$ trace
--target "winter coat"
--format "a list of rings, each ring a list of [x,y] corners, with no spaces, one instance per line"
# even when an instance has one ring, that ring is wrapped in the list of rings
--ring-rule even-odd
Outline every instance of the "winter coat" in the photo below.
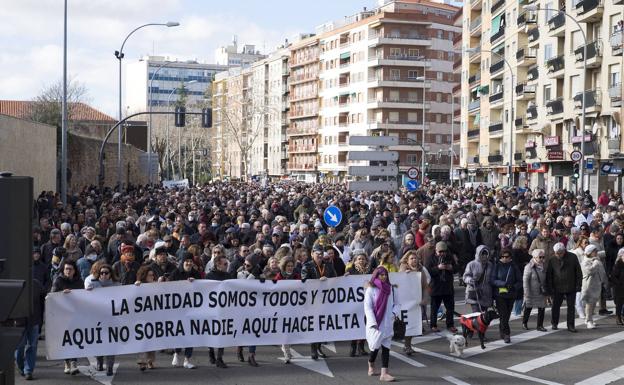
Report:
[[[540,288],[545,288],[546,276],[545,266],[541,266],[532,260],[525,266],[523,273],[523,286],[525,306],[528,308],[544,308],[546,305],[546,296],[542,293]]]
[[[452,257],[448,256],[443,257],[443,259],[435,254],[425,266],[431,275],[431,296],[435,296],[454,295],[454,287],[453,283],[454,275],[457,265]],[[437,266],[443,262],[452,265],[452,270],[439,270]]]
[[[318,279],[324,276],[328,278],[336,277],[336,273],[334,268],[332,264],[330,263],[323,262],[323,266],[324,270],[322,275],[320,271],[314,260],[310,260],[304,264],[302,268],[301,275],[302,279]]]
[[[228,272],[224,272],[219,270],[214,269],[205,274],[205,279],[209,280],[222,281],[230,279],[232,279],[232,275]]]
[[[605,266],[604,266],[608,276],[612,270],[616,260],[619,249],[624,247],[624,245],[618,245],[615,237],[611,237],[608,241],[605,234]]]
[[[180,267],[174,271],[170,278],[171,281],[177,281],[188,280],[189,278],[200,279],[201,279],[201,275],[200,272],[193,268],[188,272],[187,272],[182,268],[184,267]]]
[[[522,279],[520,271],[514,263],[510,262],[505,264],[499,262],[495,264],[490,275],[490,283],[493,287],[493,296],[496,298],[516,299],[522,291]]]
[[[458,256],[460,263],[465,264],[471,261],[474,257],[475,252],[477,247],[483,244],[482,239],[481,233],[479,229],[476,230],[476,243],[473,243],[470,236],[470,232],[467,228],[465,229],[458,227],[455,231],[455,238],[457,243],[458,251]]]
[[[84,284],[77,271],[74,275],[73,279],[67,278],[64,274],[60,274],[55,278],[51,288],[51,292],[57,292],[62,291],[66,289],[84,289]]]
[[[546,261],[546,287],[548,294],[553,294],[557,293],[562,294],[580,292],[581,290],[582,272],[576,255],[567,251],[560,259],[556,256]]]
[[[128,285],[136,283],[137,277],[136,275],[140,266],[139,262],[133,261],[126,263],[120,261],[116,261],[112,267],[115,272],[119,278],[119,282],[123,285]]]
[[[393,294],[389,294],[384,315],[379,326],[377,323],[374,312],[374,305],[380,290],[375,287],[368,287],[365,292],[364,303],[364,310],[366,318],[366,339],[371,351],[378,349],[382,346],[390,349],[393,335],[393,324],[394,318],[393,314],[399,315],[399,307],[394,302]],[[376,325],[377,329],[372,327]]]
[[[607,283],[607,277],[602,262],[597,258],[591,258],[586,256],[586,257],[581,266],[583,276],[581,292],[581,299],[588,304],[594,304],[600,300],[601,292],[603,287],[606,287]]]
[[[545,238],[540,234],[532,241],[528,252],[532,255],[533,250],[540,249],[544,250],[545,256],[545,261],[548,262],[548,260],[554,256],[554,250],[553,248],[555,244],[554,240],[550,237]]]
[[[624,261],[618,259],[615,264],[612,270],[610,278],[610,282],[612,286],[613,290],[613,295],[615,299],[624,302]]]
[[[479,254],[484,247],[487,247],[482,245],[477,248],[475,259],[467,264],[462,278],[466,286],[465,295],[466,303],[471,304],[480,304],[481,308],[485,309],[492,306],[492,287],[489,281],[489,275],[493,270],[493,264],[488,260],[484,266],[479,259]],[[474,296],[475,290],[478,295]],[[472,299],[476,297],[479,300]]]
[[[487,246],[490,251],[490,260],[495,261],[497,260],[500,253],[500,241],[499,236],[500,232],[496,224],[491,217],[486,217],[483,221],[482,227],[480,229],[483,245]],[[492,227],[488,229],[485,225],[489,222],[492,222]]]

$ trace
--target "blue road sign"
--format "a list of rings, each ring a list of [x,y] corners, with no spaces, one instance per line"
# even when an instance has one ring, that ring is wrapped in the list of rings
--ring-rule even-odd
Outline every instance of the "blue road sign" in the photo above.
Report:
[[[409,180],[408,182],[407,180],[406,186],[407,190],[411,192],[416,191],[419,187],[419,182],[416,180]]]
[[[586,161],[586,167],[584,167],[588,170],[593,170],[594,166],[594,159],[592,158],[587,158]]]
[[[325,209],[323,217],[325,222],[328,226],[335,227],[339,225],[341,223],[342,219],[342,213],[340,209],[338,207],[334,206],[330,206]]]

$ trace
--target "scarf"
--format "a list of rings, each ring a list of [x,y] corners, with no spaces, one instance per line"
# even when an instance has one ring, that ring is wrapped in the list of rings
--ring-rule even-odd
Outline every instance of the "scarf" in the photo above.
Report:
[[[376,320],[378,327],[381,323],[385,314],[388,300],[392,290],[391,285],[389,281],[389,277],[388,272],[385,268],[380,266],[381,267],[376,268],[371,279],[371,285],[379,289],[379,293],[375,302],[374,307],[374,312]],[[385,273],[387,277],[386,281],[382,282],[378,277],[381,273]]]

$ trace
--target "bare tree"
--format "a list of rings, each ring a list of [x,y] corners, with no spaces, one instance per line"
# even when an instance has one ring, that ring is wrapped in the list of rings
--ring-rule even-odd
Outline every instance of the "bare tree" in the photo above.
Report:
[[[60,80],[49,85],[45,86],[39,95],[35,97],[34,103],[30,115],[31,120],[59,127],[61,127],[62,113],[62,106],[63,84]],[[69,79],[67,90],[68,110],[68,120],[72,120],[76,110],[78,103],[88,103],[88,94],[86,86],[73,79]]]

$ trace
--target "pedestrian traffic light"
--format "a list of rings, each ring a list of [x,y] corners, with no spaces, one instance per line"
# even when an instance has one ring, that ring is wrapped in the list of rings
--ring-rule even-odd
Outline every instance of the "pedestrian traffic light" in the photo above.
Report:
[[[175,110],[175,126],[178,127],[184,127],[185,125],[185,116],[186,108],[184,107],[176,107]]]
[[[578,179],[580,176],[580,164],[577,162],[576,161],[573,165],[573,173],[572,177],[576,179]]]
[[[209,108],[204,108],[201,115],[202,125],[203,128],[208,128],[212,127],[212,110]]]

